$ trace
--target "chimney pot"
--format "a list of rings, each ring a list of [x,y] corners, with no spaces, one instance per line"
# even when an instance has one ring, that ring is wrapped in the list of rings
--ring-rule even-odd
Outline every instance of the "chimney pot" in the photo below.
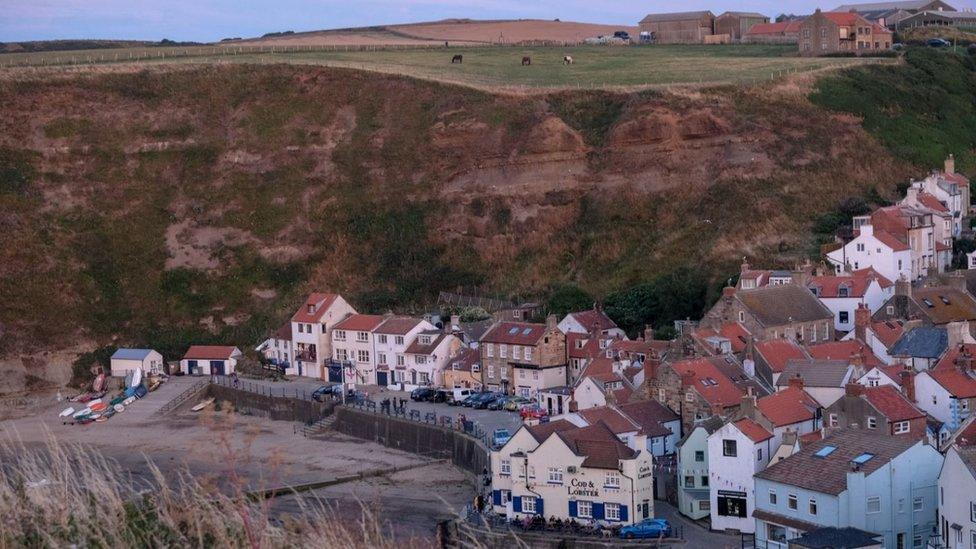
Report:
[[[845,385],[845,392],[846,396],[853,397],[857,397],[863,395],[863,386],[857,383],[852,382]]]
[[[792,377],[788,380],[789,387],[797,388],[802,390],[804,387],[804,382],[802,377],[798,373]]]

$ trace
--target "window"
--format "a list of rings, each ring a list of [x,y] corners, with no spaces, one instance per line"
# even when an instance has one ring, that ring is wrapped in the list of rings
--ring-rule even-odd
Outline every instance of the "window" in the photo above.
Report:
[[[709,512],[710,510],[710,501],[706,500],[699,502],[699,509],[700,511]]]
[[[698,462],[703,462],[704,460],[704,451],[698,450],[700,451],[695,451],[695,461]]]
[[[505,344],[500,344],[499,347],[499,357],[502,358],[507,358],[507,345]]]
[[[334,339],[337,341],[345,341],[346,339],[346,332],[343,330],[335,330],[334,333]]]
[[[960,399],[960,404],[961,410],[965,412],[969,410],[969,403],[968,399],[962,399],[961,401]]]
[[[500,367],[500,377],[505,378],[507,377],[507,368],[505,367]]]
[[[620,488],[620,477],[619,473],[615,472],[607,472],[605,479],[605,487],[610,488]]]
[[[901,513],[904,512],[905,508],[905,499],[903,498],[899,498],[897,502],[897,512]]]
[[[493,344],[489,343],[485,343],[485,348],[486,356],[489,357],[493,357],[494,353]]]
[[[763,458],[763,455],[762,448],[758,448],[760,449],[757,449],[757,461],[759,461],[761,462]]]
[[[971,522],[976,522],[976,503],[971,502],[970,507],[970,512]]]
[[[700,483],[702,487],[708,487],[709,485],[709,478],[707,475],[703,475],[700,477],[701,481]]]
[[[521,347],[513,345],[512,350],[512,358],[515,359],[521,359]]]
[[[914,534],[913,537],[913,547],[918,548],[923,547],[923,543],[922,536],[921,534]]]
[[[809,501],[809,513],[814,516],[818,514],[817,513],[818,509],[816,500],[811,498]]]
[[[691,391],[687,391],[685,394],[685,401],[688,402],[694,402],[694,395]]]
[[[399,366],[404,366],[405,364],[405,359],[403,355],[397,355],[396,358],[396,364]]]
[[[368,363],[369,361],[369,351],[365,350],[358,350],[357,354],[357,358],[358,362],[363,363]]]
[[[387,355],[384,353],[378,353],[377,356],[378,364],[385,365],[387,364]]]
[[[471,371],[474,373],[479,373],[480,371],[480,365],[476,363],[471,365]]]
[[[861,252],[865,251],[865,245],[862,243],[858,243],[856,246],[856,250],[859,252]]]
[[[777,505],[778,497],[777,499],[777,494],[774,490],[770,490],[769,493],[769,504],[774,506]]]
[[[822,38],[825,38],[826,36],[826,30],[825,28],[821,28],[820,30],[820,34]]]
[[[620,520],[620,505],[615,503],[605,503],[605,520],[612,520],[616,521]]]
[[[419,343],[423,345],[429,345],[431,341],[431,339],[430,335],[423,334],[425,335],[419,335]]]
[[[402,336],[395,336],[395,340],[394,340],[396,345],[403,345],[404,343],[404,337]]]
[[[866,503],[866,507],[867,513],[880,513],[881,509],[881,502],[879,496],[871,496],[867,498]]]
[[[592,502],[588,501],[577,501],[577,516],[581,518],[592,518]]]
[[[367,332],[357,332],[357,341],[360,342],[368,342],[369,337],[369,333]]]
[[[387,335],[381,335],[378,335],[378,343],[383,344],[387,344],[388,340]]]
[[[511,462],[507,459],[503,459],[500,463],[500,475],[511,475]]]
[[[849,312],[847,311],[839,311],[838,316],[838,322],[842,324],[847,324],[849,321]]]
[[[735,440],[731,440],[725,439],[723,442],[723,455],[729,457],[737,457],[737,444]]]
[[[336,356],[336,360],[343,361],[349,360],[348,359],[348,355],[346,350],[344,349],[337,349],[335,350]]]
[[[526,496],[522,498],[522,511],[525,513],[536,513],[536,499],[537,498],[533,497]]]
[[[924,501],[923,497],[913,497],[913,512],[919,512],[923,510],[924,505]]]
[[[500,492],[501,500],[501,504],[504,505],[511,501],[511,491],[509,490],[501,490]]]
[[[867,419],[867,427],[870,429],[875,429],[877,426],[877,420],[874,416],[869,416]]]
[[[524,360],[529,361],[533,360],[532,359],[532,347],[525,347],[524,350],[523,354],[524,356]]]
[[[788,508],[792,510],[797,510],[798,506],[798,502],[797,497],[795,494],[788,494]]]
[[[415,359],[416,364],[421,365],[426,364],[427,362],[427,356],[425,355],[417,355]]]
[[[685,483],[683,484],[687,488],[694,488],[695,482],[695,477],[691,475],[686,475],[684,478]]]
[[[548,467],[548,482],[555,484],[563,484],[563,473],[561,468],[556,467]]]
[[[832,412],[829,416],[829,423],[830,427],[837,427],[838,425],[838,418],[837,414],[833,413]]]
[[[909,421],[900,421],[895,423],[894,428],[894,434],[902,434],[910,432],[910,425]]]
[[[838,297],[849,297],[849,288],[845,286],[842,286],[838,288]]]

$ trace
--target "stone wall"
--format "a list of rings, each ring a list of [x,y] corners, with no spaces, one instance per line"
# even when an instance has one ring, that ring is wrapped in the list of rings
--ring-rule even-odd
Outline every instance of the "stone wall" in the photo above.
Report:
[[[214,398],[219,402],[227,402],[233,405],[235,410],[276,420],[310,423],[332,414],[335,405],[331,402],[324,403],[296,398],[254,393],[213,384],[207,387],[207,395]]]

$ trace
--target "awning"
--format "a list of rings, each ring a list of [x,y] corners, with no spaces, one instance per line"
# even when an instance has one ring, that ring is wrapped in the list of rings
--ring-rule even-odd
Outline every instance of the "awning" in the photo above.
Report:
[[[803,532],[814,530],[823,527],[820,525],[781,515],[760,509],[753,510],[753,518],[776,524],[793,528]]]

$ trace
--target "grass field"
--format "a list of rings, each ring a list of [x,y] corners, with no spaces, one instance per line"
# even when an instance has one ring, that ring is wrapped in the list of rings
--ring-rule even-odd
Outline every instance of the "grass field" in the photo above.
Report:
[[[625,47],[580,46],[576,47],[495,47],[386,49],[345,51],[341,49],[254,51],[234,53],[218,48],[175,48],[167,55],[161,47],[151,51],[151,58],[135,60],[144,52],[119,51],[88,53],[82,52],[72,61],[75,65],[136,62],[141,64],[202,62],[279,63],[311,64],[362,69],[485,88],[573,88],[616,87],[637,88],[676,84],[761,82],[789,72],[800,72],[867,63],[890,62],[890,60],[843,58],[796,58],[794,46],[739,45],[730,46],[669,45],[665,46]],[[38,65],[63,64],[71,58],[64,54],[43,53],[25,55],[8,61]],[[451,64],[451,57],[456,54],[463,54],[463,64]],[[568,66],[562,63],[563,55],[571,55],[576,63]],[[532,65],[523,67],[520,62],[523,56],[532,57]]]

